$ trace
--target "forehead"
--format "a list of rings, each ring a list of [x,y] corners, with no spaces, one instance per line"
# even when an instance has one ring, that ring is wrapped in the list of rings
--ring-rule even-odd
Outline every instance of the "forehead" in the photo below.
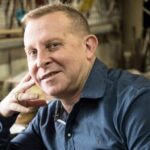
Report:
[[[47,14],[39,18],[29,20],[25,29],[24,38],[25,41],[29,41],[29,38],[32,39],[32,37],[43,38],[45,36],[56,36],[60,35],[60,36],[70,32],[72,27],[71,25],[71,21],[70,20],[64,13],[60,12],[57,12],[53,13]]]
[[[72,21],[71,20],[70,18],[66,16],[67,15],[62,12],[52,12],[54,13],[49,13],[42,16],[38,18],[30,19],[27,24],[26,29],[27,29],[35,25],[38,25],[35,27],[40,27],[38,28],[45,26],[43,27],[48,26],[49,26],[54,28],[55,26],[62,28],[60,27],[65,27],[70,25]]]

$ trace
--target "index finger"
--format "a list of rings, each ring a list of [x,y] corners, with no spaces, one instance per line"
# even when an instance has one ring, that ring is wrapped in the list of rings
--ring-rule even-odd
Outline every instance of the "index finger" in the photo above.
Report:
[[[18,91],[23,92],[24,92],[31,88],[34,84],[35,86],[35,83],[32,79],[24,83],[21,83],[19,87],[20,87],[20,90]]]
[[[29,72],[22,78],[21,82],[26,82],[30,80],[31,80],[31,76]]]

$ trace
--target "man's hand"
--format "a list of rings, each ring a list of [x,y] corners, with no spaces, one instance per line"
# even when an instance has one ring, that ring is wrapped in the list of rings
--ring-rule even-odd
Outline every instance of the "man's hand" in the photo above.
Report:
[[[3,99],[0,104],[0,115],[7,117],[11,116],[17,112],[27,113],[28,112],[32,111],[32,107],[34,107],[41,106],[46,104],[46,101],[42,99],[39,99],[39,95],[34,93],[25,92],[35,84],[33,80],[31,78],[29,74],[27,74],[19,84]]]

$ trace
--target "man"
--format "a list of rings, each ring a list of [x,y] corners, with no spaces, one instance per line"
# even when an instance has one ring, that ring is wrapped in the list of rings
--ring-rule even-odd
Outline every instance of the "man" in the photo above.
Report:
[[[8,96],[0,103],[0,143],[1,149],[16,150],[73,150],[93,150],[97,149],[114,150],[150,150],[150,119],[149,115],[150,111],[150,81],[139,76],[132,75],[124,71],[118,70],[108,70],[106,66],[96,58],[95,53],[98,43],[97,39],[94,35],[90,34],[89,28],[87,22],[79,12],[65,5],[57,4],[59,5],[44,6],[30,12],[24,17],[23,22],[25,26],[24,40],[25,50],[27,57],[29,73],[16,88],[12,90]],[[18,135],[13,139],[9,141],[9,128],[14,122],[19,112],[30,112],[30,106],[37,106],[44,105],[43,100],[38,99],[38,95],[25,92],[35,84],[40,86],[46,94],[56,98],[48,104],[42,107],[27,128],[27,129]]]

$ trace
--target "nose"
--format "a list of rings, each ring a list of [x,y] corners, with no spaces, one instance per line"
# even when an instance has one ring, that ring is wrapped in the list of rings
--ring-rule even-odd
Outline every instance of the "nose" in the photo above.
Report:
[[[44,49],[43,51],[39,51],[39,53],[37,55],[37,64],[36,62],[37,66],[37,67],[41,67],[44,68],[48,66],[52,61],[50,57],[50,53],[49,55]]]

